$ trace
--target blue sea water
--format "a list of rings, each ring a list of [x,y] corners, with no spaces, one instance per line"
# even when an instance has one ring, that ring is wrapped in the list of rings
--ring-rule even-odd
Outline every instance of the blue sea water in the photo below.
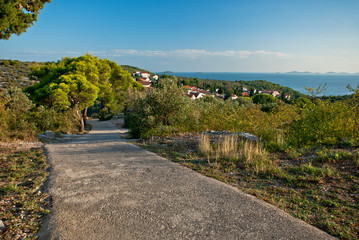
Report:
[[[265,80],[270,82],[279,84],[283,86],[289,87],[302,93],[307,94],[307,92],[304,87],[314,87],[316,88],[327,83],[327,90],[322,94],[328,96],[336,96],[350,94],[346,87],[349,83],[355,89],[359,84],[359,74],[325,74],[303,73],[244,73],[222,72],[176,72],[174,73],[170,73],[167,75],[172,75],[186,77],[196,77],[202,79],[227,80],[232,81],[239,80],[243,80],[247,81],[252,80]]]

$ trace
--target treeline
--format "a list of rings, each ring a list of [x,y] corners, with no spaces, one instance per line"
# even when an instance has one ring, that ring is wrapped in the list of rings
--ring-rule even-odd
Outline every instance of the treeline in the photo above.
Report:
[[[269,95],[260,94],[253,98],[241,97],[235,100],[228,99],[227,101],[209,96],[194,101],[184,95],[182,87],[178,87],[178,82],[170,78],[164,78],[158,83],[158,87],[146,93],[135,92],[129,95],[126,122],[133,136],[146,138],[156,135],[178,134],[189,132],[201,132],[209,130],[239,132],[248,132],[256,135],[273,148],[283,148],[291,146],[350,144],[358,144],[359,136],[359,85],[354,94],[349,100],[333,102],[316,98],[310,99],[301,97],[288,103],[280,101]]]

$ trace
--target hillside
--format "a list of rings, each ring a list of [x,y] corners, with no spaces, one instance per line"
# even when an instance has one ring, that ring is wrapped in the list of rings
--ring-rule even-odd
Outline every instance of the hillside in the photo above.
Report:
[[[155,74],[149,71],[136,67],[128,65],[121,65],[121,66],[124,70],[129,72],[131,74],[134,72],[147,72],[151,74],[151,75],[155,75]]]
[[[214,93],[218,89],[223,92],[224,92],[226,88],[230,87],[232,90],[232,92],[239,96],[243,87],[247,88],[249,90],[251,89],[259,91],[267,89],[268,90],[275,90],[282,94],[286,93],[290,95],[295,98],[304,97],[305,95],[288,87],[277,84],[265,80],[243,81],[245,80],[230,81],[222,80],[202,79],[196,78],[176,77],[185,85],[197,86],[203,89],[207,89]]]
[[[6,88],[9,86],[15,86],[23,88],[24,87],[31,85],[32,85],[37,81],[29,80],[28,75],[31,71],[31,66],[33,66],[37,64],[41,64],[43,63],[31,62],[24,62],[16,60],[1,60],[0,58],[0,88]]]

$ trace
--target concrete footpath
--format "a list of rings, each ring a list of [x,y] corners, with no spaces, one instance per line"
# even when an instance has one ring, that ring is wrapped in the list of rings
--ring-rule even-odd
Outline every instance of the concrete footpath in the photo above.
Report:
[[[48,187],[53,199],[53,207],[39,233],[39,239],[168,239],[323,239],[332,239],[329,235],[303,222],[292,217],[273,206],[244,193],[238,189],[204,176],[127,142],[119,137],[121,130],[110,122],[90,121],[94,128],[89,134],[82,136],[67,143],[51,144],[46,145],[51,166]]]

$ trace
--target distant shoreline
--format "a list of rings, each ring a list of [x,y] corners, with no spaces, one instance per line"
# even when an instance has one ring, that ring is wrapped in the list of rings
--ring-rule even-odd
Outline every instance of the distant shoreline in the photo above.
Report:
[[[301,73],[297,72],[285,73],[260,73],[238,72],[172,72],[162,73],[158,72],[158,74],[167,74],[172,76],[194,78],[215,80],[232,81],[242,80],[247,81],[260,80],[264,80],[291,88],[304,94],[308,94],[304,87],[317,87],[321,85],[327,84],[327,89],[323,95],[328,96],[341,96],[351,94],[346,87],[349,83],[355,89],[359,84],[359,74],[337,73]]]
[[[186,73],[191,74],[189,73],[198,74],[207,74],[211,73],[215,74],[220,73],[239,74],[297,74],[304,75],[302,74],[313,75],[359,75],[359,71],[358,73],[337,72],[328,72],[324,73],[314,72],[301,72],[297,71],[285,72],[180,72],[168,71],[165,71],[161,72],[155,72],[158,74],[171,74],[182,73]]]

